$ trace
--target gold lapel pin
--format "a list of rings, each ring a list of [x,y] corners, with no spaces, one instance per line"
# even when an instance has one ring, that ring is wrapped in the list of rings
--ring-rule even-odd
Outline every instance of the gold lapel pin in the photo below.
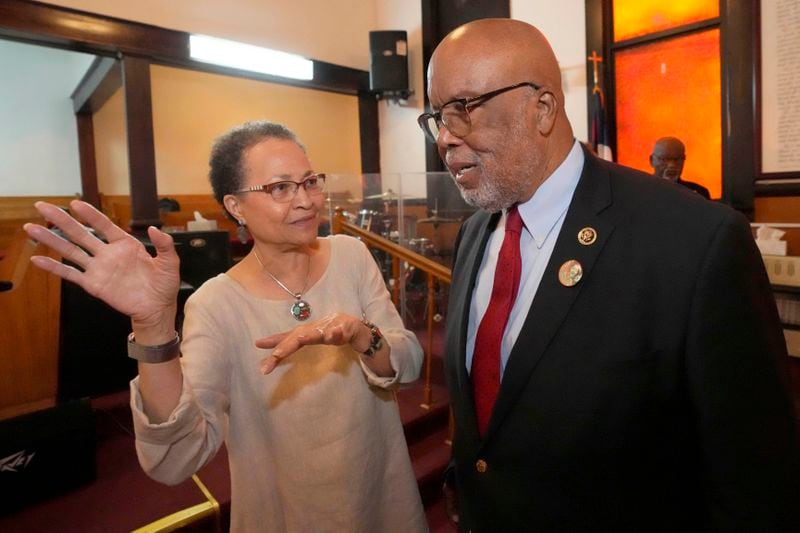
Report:
[[[581,280],[583,272],[582,265],[576,260],[572,259],[565,262],[560,267],[558,275],[559,281],[564,287],[571,287],[576,285]]]
[[[597,233],[595,229],[591,227],[585,227],[578,232],[578,241],[581,245],[588,246],[592,244],[596,241],[597,237]]]

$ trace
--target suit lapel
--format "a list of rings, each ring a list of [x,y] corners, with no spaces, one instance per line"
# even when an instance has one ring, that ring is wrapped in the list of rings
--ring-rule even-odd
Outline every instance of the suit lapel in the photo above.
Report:
[[[501,216],[500,212],[492,214],[480,211],[472,216],[476,218],[468,222],[468,227],[462,235],[454,270],[454,281],[450,289],[456,293],[450,296],[450,318],[454,320],[447,327],[448,351],[451,355],[457,377],[458,395],[464,412],[460,420],[463,430],[472,438],[479,439],[471,383],[466,367],[466,353],[467,331],[471,299],[479,269],[489,237],[494,230]],[[450,349],[450,344],[454,345],[456,349]]]
[[[571,307],[592,274],[592,268],[614,229],[614,225],[609,216],[601,216],[612,201],[609,172],[591,155],[587,153],[583,171],[569,207],[555,246],[528,314],[510,355],[502,380],[500,391],[484,441],[488,440],[516,402],[542,356],[568,314]],[[561,264],[572,259],[578,260],[584,269],[580,282],[571,287],[565,287],[558,280],[558,274]],[[578,242],[578,232],[587,226],[597,231],[597,240],[587,247]]]

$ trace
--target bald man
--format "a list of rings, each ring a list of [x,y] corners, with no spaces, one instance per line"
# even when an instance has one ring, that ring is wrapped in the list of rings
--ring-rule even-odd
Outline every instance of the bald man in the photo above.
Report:
[[[682,173],[686,157],[685,146],[681,140],[675,137],[662,137],[656,141],[650,159],[650,163],[653,168],[655,177],[670,180],[691,190],[699,194],[705,198],[710,200],[710,195],[707,188],[699,184],[682,179]]]
[[[450,33],[435,50],[428,67],[430,112],[419,117],[421,128],[437,149],[466,201],[480,208],[461,228],[456,248],[446,333],[446,372],[455,421],[452,464],[447,481],[451,517],[466,531],[619,531],[792,530],[790,514],[800,505],[797,443],[790,397],[781,381],[777,361],[786,361],[785,345],[770,287],[745,217],[727,207],[706,201],[638,171],[602,161],[581,147],[566,116],[558,63],[545,37],[531,25],[507,19],[485,19],[467,24]]]

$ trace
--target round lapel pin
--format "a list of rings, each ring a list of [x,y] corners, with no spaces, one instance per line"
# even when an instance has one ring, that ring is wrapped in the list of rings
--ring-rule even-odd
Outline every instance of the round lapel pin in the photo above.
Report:
[[[595,229],[591,227],[585,227],[578,232],[578,241],[581,245],[588,246],[592,244],[596,241],[597,237],[597,233]]]
[[[582,265],[576,260],[572,259],[565,262],[560,267],[558,275],[559,281],[564,287],[571,287],[576,285],[581,280],[583,272]]]

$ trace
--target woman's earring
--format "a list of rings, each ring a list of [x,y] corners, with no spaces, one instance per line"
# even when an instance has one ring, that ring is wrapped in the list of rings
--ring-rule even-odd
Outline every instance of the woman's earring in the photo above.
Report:
[[[237,220],[237,221],[240,226],[245,226],[246,224],[246,222],[244,218],[240,219]]]
[[[250,238],[249,232],[246,226],[246,221],[243,219],[236,219],[239,225],[236,229],[236,234],[237,238],[242,244],[247,243]]]

